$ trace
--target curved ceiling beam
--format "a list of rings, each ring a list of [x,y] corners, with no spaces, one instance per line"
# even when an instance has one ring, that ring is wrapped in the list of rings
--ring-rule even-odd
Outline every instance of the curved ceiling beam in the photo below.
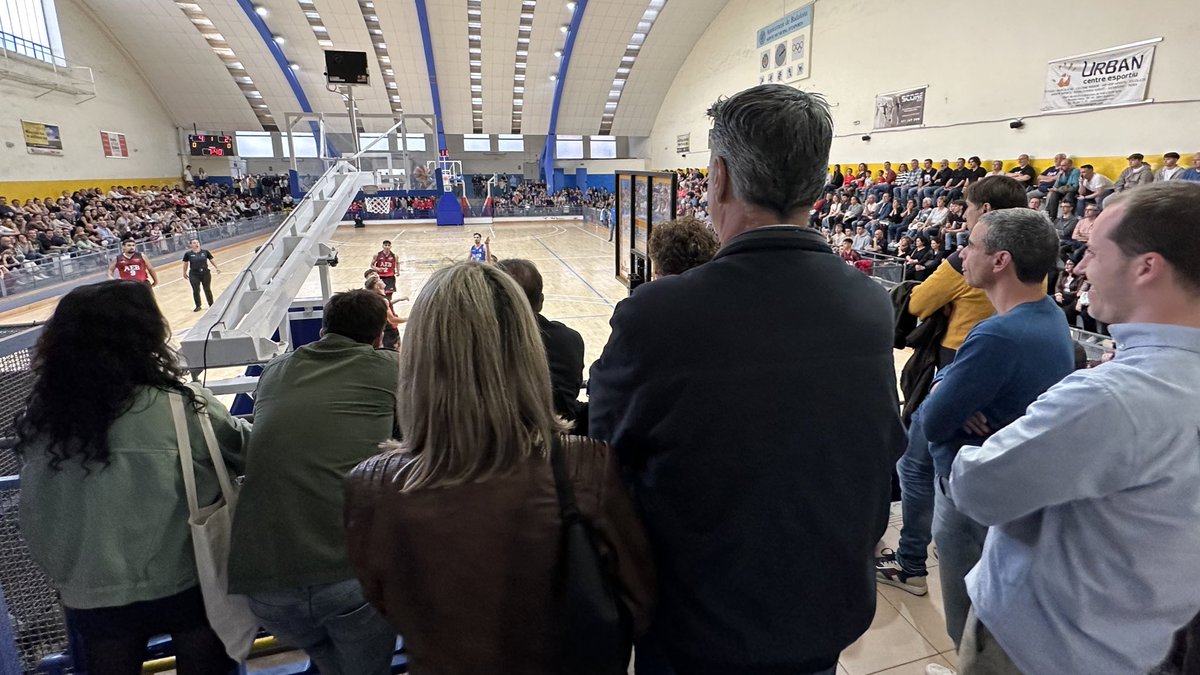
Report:
[[[446,149],[442,110],[434,57],[433,46],[429,24],[426,0],[414,0],[417,13],[429,78],[432,103],[436,120],[436,132],[439,154]]]
[[[588,0],[576,0],[576,5],[569,24],[556,78],[555,87],[550,114],[550,118],[545,145],[541,154],[540,171],[547,183],[548,192],[554,192],[553,178],[554,162],[556,158],[556,136],[558,115],[572,52],[588,2]]]
[[[237,0],[239,5],[243,10],[263,41],[268,50],[274,58],[290,88],[293,92],[302,111],[306,113],[313,113],[312,108],[304,90],[281,47],[274,39],[273,35],[263,18],[257,12],[252,0]],[[320,127],[316,121],[310,120],[309,124],[316,142],[320,144]],[[326,139],[326,149],[329,156],[336,157],[340,155]]]

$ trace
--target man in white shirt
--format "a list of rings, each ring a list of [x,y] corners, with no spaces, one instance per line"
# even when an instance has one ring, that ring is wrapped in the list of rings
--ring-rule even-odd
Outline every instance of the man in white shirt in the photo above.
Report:
[[[1164,154],[1164,164],[1155,174],[1155,181],[1165,181],[1174,180],[1180,178],[1185,169],[1178,165],[1180,157],[1179,153],[1175,152],[1169,152]]]
[[[1107,195],[1112,192],[1114,184],[1108,177],[1095,171],[1093,166],[1088,163],[1080,167],[1080,182],[1075,209],[1076,215],[1082,216],[1088,205],[1099,206]]]
[[[1166,656],[1176,630],[1191,621],[1200,606],[1200,585],[1195,584],[1195,570],[1200,564],[1200,461],[1200,423],[1195,412],[1200,409],[1200,252],[1194,236],[1200,225],[1200,185],[1178,180],[1139,187],[1112,200],[1099,219],[1086,256],[1077,269],[1091,282],[1089,313],[1109,326],[1117,343],[1117,358],[1098,367],[1076,371],[1044,393],[1021,418],[993,435],[980,447],[962,447],[953,464],[948,490],[961,512],[990,527],[981,561],[966,578],[972,605],[959,655],[962,675],[1025,673],[1146,673]]]

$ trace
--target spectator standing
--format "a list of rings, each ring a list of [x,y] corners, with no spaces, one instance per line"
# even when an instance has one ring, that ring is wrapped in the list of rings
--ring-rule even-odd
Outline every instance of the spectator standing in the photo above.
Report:
[[[873,616],[876,595],[870,573],[872,549],[886,526],[890,467],[902,446],[892,351],[893,312],[885,292],[869,278],[841,261],[818,234],[802,226],[812,205],[821,194],[833,129],[828,107],[820,97],[781,84],[754,87],[711,106],[709,209],[722,247],[712,261],[684,274],[642,285],[614,311],[610,341],[590,373],[592,437],[609,440],[625,468],[654,546],[662,593],[650,640],[638,644],[638,666],[657,656],[678,672],[747,672],[834,673],[839,653],[867,629]],[[841,375],[847,361],[857,364],[853,380]],[[856,401],[852,425],[843,401]],[[818,398],[803,394],[819,384],[824,392]]]
[[[903,522],[899,544],[893,555],[881,556],[876,562],[877,579],[881,583],[892,585],[917,595],[927,593],[927,559],[935,508],[935,469],[922,422],[925,408],[923,404],[914,411],[909,427],[906,450],[895,466],[900,481]],[[947,332],[942,341],[939,368],[945,369],[955,358],[970,331],[996,311],[984,290],[969,285],[963,273],[962,252],[956,251],[948,256],[925,281],[912,290],[908,311],[924,320],[949,307]],[[981,216],[997,210],[1020,208],[1027,196],[1017,181],[1004,177],[988,177],[969,187],[965,195],[967,206],[964,216],[969,232],[973,230]]]
[[[171,634],[179,670],[200,675],[227,675],[236,667],[206,617],[189,527],[189,507],[181,473],[180,444],[190,444],[198,504],[214,504],[222,494],[201,421],[206,417],[229,473],[241,472],[250,425],[230,416],[225,406],[205,388],[183,386],[184,372],[168,342],[171,333],[148,285],[114,280],[78,287],[62,298],[40,336],[33,364],[34,384],[29,406],[17,424],[18,452],[22,455],[20,529],[31,554],[58,593],[73,631],[81,637],[86,672],[101,674],[139,674],[151,636]],[[177,404],[188,432],[186,439],[177,438],[173,409]]]
[[[367,604],[347,556],[343,520],[343,480],[358,463],[378,452],[379,444],[391,438],[394,430],[398,363],[396,352],[377,349],[386,320],[387,301],[374,291],[360,290],[334,294],[324,307],[321,339],[270,361],[263,369],[254,397],[255,432],[246,452],[245,480],[234,517],[229,568],[230,592],[249,595],[252,610],[266,628],[284,643],[305,651],[322,673],[381,675],[389,674],[397,635],[387,622]]]
[[[1074,346],[1059,309],[1045,291],[1045,275],[1057,256],[1058,240],[1046,215],[1024,209],[1006,209],[983,215],[972,229],[970,240],[963,254],[963,274],[969,286],[984,290],[998,313],[974,327],[951,364],[937,375],[932,391],[921,407],[921,421],[937,475],[933,532],[937,549],[947,630],[956,646],[960,645],[969,607],[965,576],[978,561],[988,528],[960,512],[946,489],[954,456],[963,445],[974,444],[1014,421],[1044,391],[1074,370]]]
[[[719,243],[707,224],[695,218],[680,218],[655,227],[648,242],[654,278],[680,274],[710,261],[719,250]]]
[[[510,276],[492,267],[464,261],[435,272],[414,302],[400,360],[398,402],[403,441],[357,467],[347,484],[345,517],[349,557],[369,600],[404,637],[411,671],[456,675],[499,672],[544,675],[579,672],[562,666],[558,658],[567,641],[591,636],[567,636],[556,608],[562,595],[556,582],[563,569],[562,523],[552,462],[559,459],[581,515],[590,523],[603,566],[614,571],[611,579],[619,608],[634,635],[641,635],[649,622],[655,598],[655,575],[645,535],[606,445],[574,436],[558,440],[561,428],[554,417],[548,364],[534,317],[522,290]],[[609,657],[624,671],[628,646]]]
[[[563,420],[574,423],[575,435],[586,436],[587,428],[586,407],[578,400],[583,384],[583,374],[585,345],[581,334],[560,322],[547,319],[542,313],[544,304],[543,279],[537,267],[531,261],[520,259],[505,259],[498,263],[499,268],[513,278],[522,289],[533,311],[547,356],[552,390],[554,411]]]
[[[1032,404],[1024,416],[977,447],[963,447],[954,465],[948,493],[963,514],[991,528],[981,560],[967,582],[972,605],[961,652],[962,673],[1147,672],[1164,657],[1174,631],[1194,618],[1200,599],[1193,572],[1200,560],[1200,491],[1196,413],[1200,404],[1200,254],[1195,233],[1200,227],[1200,186],[1173,181],[1140,187],[1112,200],[1101,216],[1081,270],[1092,281],[1092,308],[1098,319],[1110,323],[1119,347],[1114,361],[1072,374]]]

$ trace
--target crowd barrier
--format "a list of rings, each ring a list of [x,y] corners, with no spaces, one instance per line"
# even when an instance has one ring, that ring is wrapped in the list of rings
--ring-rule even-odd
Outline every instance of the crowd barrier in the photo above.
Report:
[[[18,269],[8,270],[4,277],[0,277],[0,298],[17,295],[106,270],[121,249],[117,242],[103,249],[87,253],[76,252],[45,255],[35,261],[27,261]],[[197,238],[206,246],[247,234],[274,229],[284,220],[285,213],[273,213],[200,229],[193,229],[180,234],[166,235],[157,242],[144,241],[137,244],[137,250],[153,261],[154,257],[184,251],[191,239]]]

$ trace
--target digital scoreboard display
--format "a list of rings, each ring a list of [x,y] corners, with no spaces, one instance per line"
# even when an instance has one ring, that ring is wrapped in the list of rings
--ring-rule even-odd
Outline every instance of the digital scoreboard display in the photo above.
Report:
[[[190,155],[195,156],[235,156],[233,137],[228,135],[189,135]]]

